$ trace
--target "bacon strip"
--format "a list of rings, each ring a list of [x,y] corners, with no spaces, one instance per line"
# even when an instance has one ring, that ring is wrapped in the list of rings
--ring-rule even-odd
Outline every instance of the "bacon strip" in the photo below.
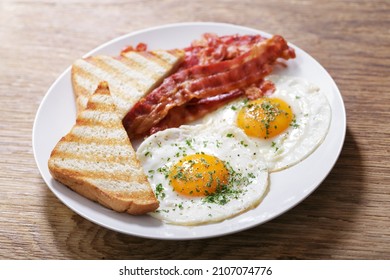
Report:
[[[185,58],[179,70],[187,69],[196,65],[208,65],[225,60],[233,59],[248,51],[256,44],[267,39],[259,35],[237,35],[239,34],[231,35],[219,36],[213,33],[205,33],[199,40],[195,40],[190,46],[184,49],[185,53]]]
[[[165,79],[163,83],[149,94],[136,103],[123,120],[123,124],[130,138],[139,135],[143,135],[163,119],[168,113],[173,108],[184,104],[195,98],[200,99],[226,93],[232,90],[246,87],[261,80],[272,71],[272,64],[280,57],[286,59],[295,57],[294,51],[288,47],[287,42],[280,36],[276,35],[254,46],[247,52],[231,60],[227,60],[217,63],[209,65],[199,65],[180,71]]]
[[[151,128],[149,132],[146,136],[153,134],[159,131],[174,127],[178,127],[183,124],[192,122],[197,120],[201,118],[207,114],[216,110],[222,106],[239,97],[244,95],[245,91],[241,89],[236,89],[224,94],[219,95],[198,100],[191,100],[190,102],[177,107],[172,108],[169,112],[158,124]]]

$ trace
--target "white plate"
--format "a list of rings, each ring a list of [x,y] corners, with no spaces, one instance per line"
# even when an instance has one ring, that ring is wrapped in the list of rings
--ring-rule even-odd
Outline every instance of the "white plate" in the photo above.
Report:
[[[340,93],[335,83],[325,69],[309,55],[297,47],[290,44],[296,49],[297,59],[287,61],[288,67],[280,73],[304,78],[317,84],[325,90],[332,109],[332,119],[328,135],[320,147],[310,156],[299,164],[283,171],[271,174],[270,179],[270,191],[258,207],[234,218],[219,223],[192,227],[176,226],[164,224],[148,216],[136,217],[112,211],[84,198],[52,179],[47,166],[47,162],[51,151],[61,137],[67,133],[74,123],[76,111],[70,76],[70,66],[51,86],[38,109],[33,128],[33,148],[36,161],[42,176],[49,188],[61,201],[78,214],[95,223],[107,228],[127,234],[143,237],[159,239],[174,239],[178,240],[207,238],[229,234],[247,229],[264,223],[283,213],[299,203],[317,188],[333,167],[341,151],[344,141],[346,126],[346,118],[344,104]],[[222,35],[238,33],[243,34],[250,34],[259,33],[268,37],[269,34],[250,28],[228,24],[214,23],[182,23],[163,26],[144,30],[126,35],[104,44],[90,52],[86,56],[98,54],[117,55],[123,47],[141,42],[147,43],[149,49],[165,49],[185,47],[206,32],[212,32]]]

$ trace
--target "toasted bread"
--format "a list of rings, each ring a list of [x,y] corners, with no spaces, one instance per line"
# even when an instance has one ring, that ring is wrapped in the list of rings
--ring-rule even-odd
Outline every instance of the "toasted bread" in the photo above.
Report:
[[[159,204],[148,182],[125,130],[117,113],[115,105],[106,82],[101,82],[94,94],[90,96],[86,109],[79,113],[75,124],[69,133],[59,141],[52,152],[48,162],[50,172],[54,178],[81,195],[119,212],[127,212],[131,214],[143,214],[155,210]]]
[[[98,84],[102,81],[108,82],[112,96],[117,107],[119,117],[122,119],[136,102],[142,97],[148,93],[161,83],[164,78],[173,72],[176,68],[184,59],[184,52],[181,50],[160,50],[156,51],[145,51],[141,52],[133,51],[122,52],[120,56],[114,57],[103,55],[93,56],[83,59],[76,60],[72,66],[72,83],[76,99],[77,108],[78,112],[82,111],[85,107],[87,103],[88,97],[92,95]]]

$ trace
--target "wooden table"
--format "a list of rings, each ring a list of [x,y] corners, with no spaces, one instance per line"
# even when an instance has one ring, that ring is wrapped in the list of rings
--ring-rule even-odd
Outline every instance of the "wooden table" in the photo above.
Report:
[[[0,150],[0,259],[251,259],[390,259],[390,121],[390,50],[390,3],[386,1],[342,1],[324,0],[292,1],[188,1],[135,1],[115,0],[73,1],[48,0],[22,1],[2,0],[0,6],[0,99],[1,103]],[[190,241],[158,241],[129,236],[105,229],[79,216],[60,202],[45,185],[35,164],[31,142],[33,121],[38,107],[50,85],[74,60],[100,44],[121,35],[147,27],[186,21],[216,21],[243,25],[282,35],[309,53],[328,70],[338,85],[345,103],[348,123],[345,144],[340,157],[331,173],[313,194],[296,207],[274,220],[246,231],[218,238]]]

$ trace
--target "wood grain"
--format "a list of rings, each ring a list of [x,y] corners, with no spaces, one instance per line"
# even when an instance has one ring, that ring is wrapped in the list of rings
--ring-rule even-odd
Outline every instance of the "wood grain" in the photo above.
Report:
[[[390,136],[390,91],[390,5],[388,1],[331,1],[327,0],[241,1],[176,1],[130,1],[120,0],[80,1],[72,0],[20,1],[2,0],[0,6],[0,158],[0,259],[7,259],[390,259],[390,162],[389,158]],[[43,181],[35,164],[31,143],[32,125],[38,107],[49,87],[58,75],[76,59],[103,42],[139,29],[163,24],[185,21],[213,21],[239,24],[282,35],[309,53],[328,70],[340,88],[346,106],[348,126],[344,148],[333,170],[317,190],[303,202],[283,215],[263,225],[230,236],[194,241],[158,241],[123,235],[98,226],[79,216],[62,204],[49,190]]]

